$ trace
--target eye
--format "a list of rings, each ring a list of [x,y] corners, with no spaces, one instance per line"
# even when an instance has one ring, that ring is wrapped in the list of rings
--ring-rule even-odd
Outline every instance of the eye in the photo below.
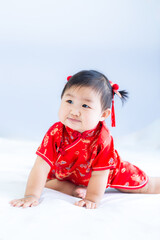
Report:
[[[73,102],[72,100],[67,100],[66,102],[70,104],[74,103]]]
[[[84,108],[90,108],[88,105],[84,104],[81,106]]]

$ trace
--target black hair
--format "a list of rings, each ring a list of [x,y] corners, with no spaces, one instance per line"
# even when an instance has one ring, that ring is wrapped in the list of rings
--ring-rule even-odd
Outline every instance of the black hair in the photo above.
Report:
[[[72,76],[71,77],[64,87],[63,92],[62,90],[61,98],[62,98],[66,90],[72,87],[72,86],[79,87],[90,87],[97,92],[100,96],[101,101],[102,111],[106,110],[106,109],[111,107],[111,104],[114,92],[113,93],[112,87],[107,77],[103,74],[97,71],[93,70],[83,70],[85,71],[81,71]],[[128,97],[128,92],[125,90],[119,91],[122,97],[121,98],[123,104],[127,99]]]

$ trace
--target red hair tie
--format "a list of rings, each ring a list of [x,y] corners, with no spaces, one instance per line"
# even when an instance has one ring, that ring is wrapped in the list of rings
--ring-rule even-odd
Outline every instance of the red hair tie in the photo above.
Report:
[[[68,76],[67,79],[68,82],[72,76]]]
[[[118,84],[114,84],[113,82],[109,81],[111,85],[113,93],[112,101],[111,116],[111,126],[114,127],[116,126],[115,121],[115,116],[114,101],[114,92],[116,94],[121,98],[122,97],[120,93],[118,92],[119,86]]]

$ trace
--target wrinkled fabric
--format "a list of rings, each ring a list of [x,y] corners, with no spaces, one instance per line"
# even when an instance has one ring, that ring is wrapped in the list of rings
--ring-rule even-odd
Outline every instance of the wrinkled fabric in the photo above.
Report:
[[[48,175],[48,179],[53,179],[55,178],[62,181],[64,180],[68,180],[78,185],[87,186],[92,172],[93,171],[110,170],[107,186],[105,187],[126,188],[138,188],[142,187],[147,183],[148,179],[145,173],[135,166],[130,163],[123,161],[120,157],[118,153],[114,148],[113,139],[109,132],[109,131],[104,122],[100,122],[95,129],[94,129],[81,133],[64,126],[60,121],[51,126],[45,135],[41,144],[37,150],[36,154],[43,158],[51,167],[50,171]]]

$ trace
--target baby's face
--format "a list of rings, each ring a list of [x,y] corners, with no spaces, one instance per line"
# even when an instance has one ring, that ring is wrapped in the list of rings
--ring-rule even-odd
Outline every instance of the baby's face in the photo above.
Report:
[[[67,90],[66,90],[62,98],[60,107],[59,112],[59,118],[62,123],[72,129],[81,132],[81,133],[85,131],[90,130],[96,127],[99,122],[99,121],[103,121],[110,113],[110,109],[108,109],[106,114],[106,111],[102,112],[100,99],[100,95],[95,92],[92,88],[88,87],[74,87],[74,86]]]

